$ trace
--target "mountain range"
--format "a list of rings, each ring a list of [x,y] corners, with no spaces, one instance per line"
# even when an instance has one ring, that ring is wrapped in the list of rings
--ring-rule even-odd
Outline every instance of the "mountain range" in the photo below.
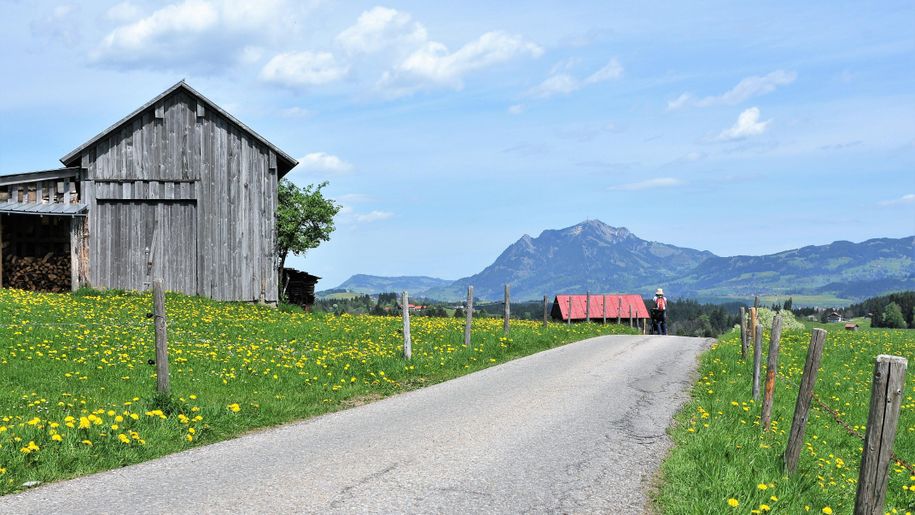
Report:
[[[425,277],[406,277],[402,278],[355,275],[337,288],[362,293],[408,290],[412,295],[448,301],[464,298],[468,285],[473,285],[476,298],[494,301],[502,297],[504,284],[511,284],[512,300],[530,300],[565,292],[635,292],[649,295],[658,287],[664,287],[670,297],[715,301],[742,299],[758,294],[766,296],[797,296],[820,300],[851,301],[892,291],[915,289],[913,250],[915,237],[873,239],[858,243],[839,241],[826,245],[810,246],[762,256],[718,256],[710,252],[644,240],[622,227],[613,227],[596,220],[588,220],[567,228],[543,231],[537,238],[525,235],[507,248],[493,263],[477,274],[454,281]]]

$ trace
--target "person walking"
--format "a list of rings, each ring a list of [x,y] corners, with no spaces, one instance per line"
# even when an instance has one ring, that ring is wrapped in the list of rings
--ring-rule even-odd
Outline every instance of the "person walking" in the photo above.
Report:
[[[655,295],[656,308],[659,312],[659,334],[664,335],[668,335],[667,322],[667,317],[666,313],[667,307],[667,299],[666,299],[662,288],[657,288]]]

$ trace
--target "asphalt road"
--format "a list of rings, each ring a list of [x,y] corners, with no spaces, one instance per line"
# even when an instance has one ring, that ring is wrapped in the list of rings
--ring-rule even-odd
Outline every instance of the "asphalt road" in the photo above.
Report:
[[[650,481],[670,443],[665,431],[675,410],[685,401],[699,352],[709,345],[706,339],[647,336],[611,336],[586,340],[497,366],[451,381],[356,408],[206,446],[142,464],[40,487],[18,495],[0,497],[0,513],[211,513],[215,512],[504,513],[639,513],[644,509]]]

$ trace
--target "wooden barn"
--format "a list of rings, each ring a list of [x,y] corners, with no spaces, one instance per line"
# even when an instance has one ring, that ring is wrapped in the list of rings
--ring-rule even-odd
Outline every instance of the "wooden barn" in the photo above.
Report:
[[[571,315],[571,322],[591,320],[597,322],[603,321],[605,316],[608,321],[616,322],[618,320],[629,323],[631,319],[633,324],[641,324],[645,321],[650,319],[650,315],[641,296],[637,294],[565,294],[554,297],[551,313],[551,319],[568,322]]]
[[[166,289],[220,300],[277,302],[278,286],[275,245],[275,217],[278,181],[298,163],[294,159],[196,91],[182,80],[60,159],[64,168],[0,176],[0,280],[3,286],[57,291],[85,286],[107,289],[145,290],[153,278],[162,278]]]

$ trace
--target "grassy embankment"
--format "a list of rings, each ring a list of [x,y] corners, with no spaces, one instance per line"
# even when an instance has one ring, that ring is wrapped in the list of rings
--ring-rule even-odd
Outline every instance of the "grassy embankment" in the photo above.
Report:
[[[675,447],[663,465],[656,501],[661,512],[668,513],[813,513],[851,513],[854,505],[862,441],[851,435],[827,413],[816,406],[811,409],[805,442],[797,473],[789,477],[783,472],[781,457],[785,449],[810,335],[809,330],[783,333],[778,369],[782,377],[776,383],[772,431],[763,434],[760,425],[760,405],[751,396],[752,350],[747,360],[740,359],[739,332],[729,332],[701,358],[700,379],[693,389],[691,401],[681,411],[671,432]],[[915,331],[874,329],[846,331],[838,324],[823,324],[829,332],[814,393],[855,430],[863,434],[866,427],[874,360],[879,353],[908,357],[911,367],[915,366]],[[901,458],[915,463],[915,373],[909,368],[894,451]],[[891,464],[886,510],[891,513],[915,512],[915,474],[897,464]],[[769,335],[767,330],[764,339],[763,376]]]
[[[501,320],[489,318],[475,321],[472,347],[463,347],[463,320],[417,317],[412,319],[413,359],[409,364],[402,359],[401,319],[396,317],[330,316],[283,312],[246,304],[219,303],[193,297],[167,295],[172,398],[168,403],[155,399],[154,333],[151,319],[145,318],[151,307],[150,295],[88,292],[76,295],[40,294],[0,289],[0,494],[12,492],[28,481],[51,481],[139,462],[202,444],[222,440],[250,430],[316,415],[442,381],[555,346],[600,334],[629,333],[629,327],[593,324],[550,324],[546,330],[537,322],[512,321],[511,337],[503,338]]]

